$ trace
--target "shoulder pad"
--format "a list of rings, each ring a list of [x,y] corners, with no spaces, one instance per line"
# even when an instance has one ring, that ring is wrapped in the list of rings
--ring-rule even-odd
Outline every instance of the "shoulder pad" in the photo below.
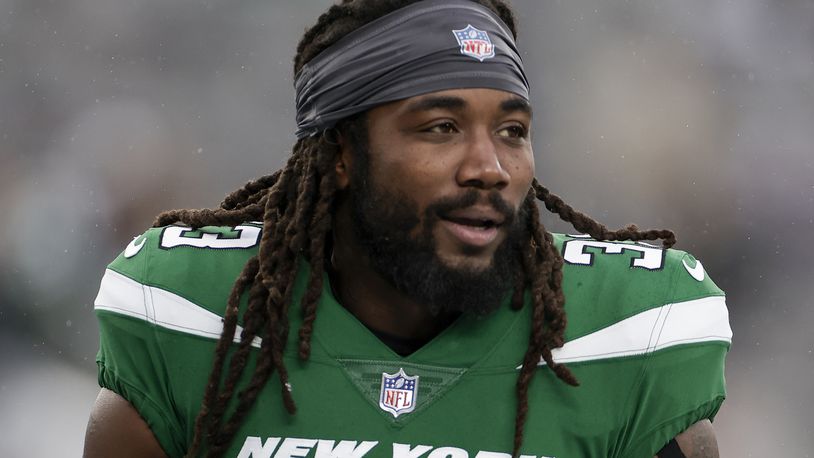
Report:
[[[586,334],[642,312],[670,304],[724,294],[704,271],[700,262],[685,252],[642,242],[618,242],[598,241],[586,236],[574,236],[555,234],[555,241],[564,258],[563,285],[569,322],[568,334],[572,337]]]
[[[174,225],[150,229],[133,239],[119,256],[107,268],[143,285],[157,287],[181,296],[210,310],[221,310],[235,280],[250,257],[256,254],[261,235],[261,225],[256,223],[246,223],[233,227],[222,227],[208,226],[194,230],[188,227]]]

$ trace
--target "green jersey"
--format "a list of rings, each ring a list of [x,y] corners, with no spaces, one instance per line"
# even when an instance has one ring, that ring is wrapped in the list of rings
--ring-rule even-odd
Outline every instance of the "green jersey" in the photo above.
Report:
[[[554,236],[565,260],[563,284],[568,322],[565,345],[553,352],[555,361],[566,363],[580,382],[579,388],[565,385],[542,362],[529,388],[527,421],[521,454],[526,457],[652,457],[667,441],[700,419],[713,418],[725,397],[723,362],[732,338],[723,293],[707,276],[700,262],[688,254],[643,243],[603,242],[580,236]],[[505,306],[485,317],[464,314],[439,335],[408,357],[397,355],[336,301],[326,280],[314,327],[311,359],[301,362],[296,353],[297,332],[292,332],[284,356],[298,413],[289,416],[282,404],[279,378],[271,377],[235,437],[226,457],[317,457],[510,458],[516,413],[516,380],[529,337],[531,318],[529,305],[516,312]],[[189,446],[212,362],[228,295],[245,262],[256,253],[261,227],[249,223],[232,228],[207,227],[197,231],[177,226],[152,229],[135,239],[106,271],[95,304],[102,339],[98,360],[100,385],[121,395],[137,409],[169,456],[182,456]],[[296,283],[296,294],[290,315],[292,331],[297,329],[301,319],[296,307],[306,285],[308,267],[303,261]],[[244,375],[244,385],[253,369],[253,359]]]

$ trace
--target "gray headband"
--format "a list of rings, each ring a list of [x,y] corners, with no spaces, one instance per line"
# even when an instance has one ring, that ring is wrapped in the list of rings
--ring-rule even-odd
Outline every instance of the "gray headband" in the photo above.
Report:
[[[334,126],[340,120],[382,104],[436,91],[463,88],[488,88],[509,91],[529,101],[529,90],[521,59],[509,29],[491,10],[469,0],[424,0],[395,11],[352,32],[319,54],[300,70],[295,80],[298,138],[314,135]]]

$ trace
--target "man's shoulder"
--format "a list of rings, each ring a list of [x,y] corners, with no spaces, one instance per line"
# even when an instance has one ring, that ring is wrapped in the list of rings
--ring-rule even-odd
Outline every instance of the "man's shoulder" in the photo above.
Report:
[[[222,309],[235,280],[250,257],[256,254],[261,234],[261,224],[251,222],[232,227],[208,226],[195,229],[177,225],[153,228],[134,238],[118,256],[109,264],[107,272],[133,284],[149,288],[155,288],[183,298],[213,311]]]
[[[192,418],[197,411],[211,364],[215,343],[222,333],[224,311],[236,279],[250,257],[256,254],[261,228],[259,224],[247,223],[233,227],[204,227],[196,229],[174,225],[150,229],[134,238],[109,265],[102,279],[94,304],[100,331],[100,349],[97,356],[99,384],[124,398],[133,405],[154,431],[163,448],[172,456],[182,456],[187,445],[184,422],[174,415],[176,407],[181,417]]]
[[[580,336],[646,312],[653,314],[674,304],[684,304],[688,306],[714,298],[723,299],[724,293],[710,278],[700,261],[686,252],[643,242],[613,242],[596,240],[586,236],[554,234],[554,240],[563,256],[563,286],[569,323],[568,335],[572,338]]]

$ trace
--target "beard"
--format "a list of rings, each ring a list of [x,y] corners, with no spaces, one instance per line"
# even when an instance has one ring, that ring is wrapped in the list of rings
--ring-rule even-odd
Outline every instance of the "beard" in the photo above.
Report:
[[[472,312],[478,315],[485,315],[495,310],[507,299],[520,268],[520,248],[522,241],[528,239],[523,224],[528,214],[523,208],[517,212],[495,191],[486,194],[473,188],[458,196],[439,199],[420,212],[416,203],[407,195],[396,193],[374,184],[369,173],[369,166],[365,151],[358,155],[352,173],[350,198],[353,216],[352,221],[354,232],[369,261],[371,268],[398,290],[415,301],[426,305],[435,316],[445,312]],[[451,267],[439,257],[433,232],[440,220],[454,210],[466,208],[485,200],[505,218],[503,225],[507,230],[507,237],[497,248],[489,266],[478,268],[464,265]]]

